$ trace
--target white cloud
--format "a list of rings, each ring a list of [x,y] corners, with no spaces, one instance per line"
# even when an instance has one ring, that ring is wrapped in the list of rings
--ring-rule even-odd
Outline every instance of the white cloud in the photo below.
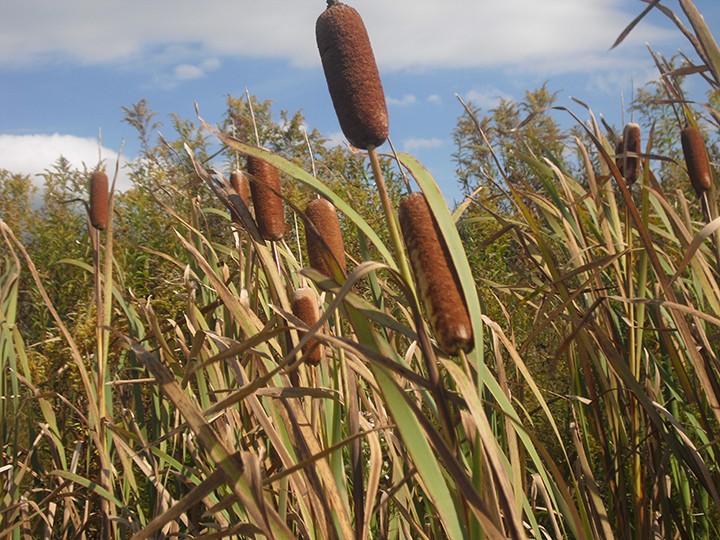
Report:
[[[152,79],[152,84],[166,89],[171,89],[177,87],[180,82],[202,79],[210,73],[217,70],[221,67],[221,63],[219,59],[215,57],[202,59],[202,53],[191,48],[183,47],[171,46],[157,56],[152,63],[159,68],[154,73]],[[174,63],[177,58],[185,58],[193,61],[182,62],[171,68],[166,69],[162,66],[166,63]]]
[[[405,94],[400,99],[387,96],[387,101],[388,105],[408,106],[416,104],[418,100],[416,96],[411,94]]]
[[[208,58],[202,62],[201,67],[204,72],[214,71],[220,68],[221,64],[220,60],[217,58]]]
[[[428,103],[437,104],[442,104],[442,97],[436,94],[432,94],[427,97],[427,101]]]
[[[628,105],[631,100],[631,95],[633,91],[644,86],[651,81],[658,79],[658,72],[654,65],[646,64],[642,69],[634,69],[630,68],[626,69],[617,68],[609,69],[600,73],[593,74],[589,79],[586,90],[593,90],[600,91],[606,94],[617,94],[618,89],[627,93],[627,97]]]
[[[201,67],[195,65],[187,64],[181,64],[175,67],[174,73],[175,77],[179,80],[189,80],[201,78],[205,74]]]
[[[177,80],[189,80],[202,78],[209,72],[217,70],[220,66],[220,61],[216,58],[209,58],[198,64],[183,63],[175,67],[174,71],[174,75]]]
[[[46,0],[23,0],[4,7],[0,27],[0,64],[29,64],[45,61],[73,61],[83,64],[172,62],[181,77],[191,78],[210,69],[188,56],[207,58],[238,55],[284,58],[296,65],[317,65],[319,61],[314,35],[314,23],[324,4],[315,0],[207,0],[200,5],[196,0],[100,2],[77,0],[50,3]],[[506,0],[499,2],[468,0],[366,0],[358,6],[370,34],[381,69],[516,66],[549,74],[577,70],[595,70],[600,59],[607,58],[609,46],[643,6],[621,0]],[[630,44],[661,41],[678,32],[662,29],[656,22],[665,18],[652,13],[631,34],[623,48],[625,52]]]
[[[485,87],[474,88],[466,92],[462,99],[467,103],[470,102],[484,110],[489,110],[494,108],[499,105],[502,99],[508,100],[512,100],[512,96],[496,88],[484,86]]]
[[[9,134],[0,134],[0,167],[15,173],[25,174],[33,177],[34,181],[39,184],[38,175],[51,168],[61,156],[68,160],[73,167],[82,170],[84,166],[92,170],[98,162],[98,145],[96,139],[80,137],[55,133],[51,134],[13,135]],[[116,151],[103,147],[100,151],[110,178],[114,172],[118,155]],[[121,190],[126,189],[130,186],[127,170],[122,167],[128,161],[121,158],[121,167],[118,178],[117,189]]]
[[[410,138],[403,141],[403,147],[404,151],[409,152],[418,151],[418,150],[435,148],[442,147],[446,142],[439,138]]]

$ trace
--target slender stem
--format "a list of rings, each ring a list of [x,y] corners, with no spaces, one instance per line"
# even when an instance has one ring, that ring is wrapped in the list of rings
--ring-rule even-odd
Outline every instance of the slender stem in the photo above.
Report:
[[[98,447],[97,449],[100,461],[99,486],[111,493],[113,492],[111,476],[111,466],[109,456],[109,444],[107,439],[106,418],[108,414],[106,392],[107,365],[109,334],[107,328],[109,321],[106,316],[107,306],[107,280],[113,278],[103,273],[108,264],[103,264],[101,234],[101,230],[90,228],[94,246],[94,264],[96,315],[96,385],[98,416],[97,423],[94,427],[97,434]],[[101,538],[106,539],[112,538],[112,529],[111,518],[114,513],[114,506],[103,497],[100,502],[101,512]],[[105,261],[107,261],[108,254],[107,250],[112,249],[112,245],[106,246]]]
[[[253,109],[251,97],[247,88],[245,88],[245,92],[249,110],[250,111],[252,123],[253,127],[257,146],[260,146],[260,139],[257,124],[254,113],[254,109]]]
[[[400,233],[397,217],[389,197],[376,149],[370,145],[368,152],[372,169],[387,222],[397,261],[397,267],[404,280],[412,287],[413,282],[407,260],[404,254],[403,244]]]
[[[631,445],[633,452],[631,463],[631,470],[635,512],[635,538],[642,538],[645,532],[643,479],[641,458],[640,454],[641,422],[639,404],[631,394],[630,401]],[[641,383],[641,373],[640,358],[637,353],[636,347],[637,327],[635,304],[629,303],[627,307],[628,329],[628,344],[627,348],[629,365],[636,382]],[[635,296],[634,278],[635,264],[633,246],[633,232],[629,207],[626,205],[625,220],[626,242],[627,253],[626,260],[626,297],[632,300]],[[631,204],[632,200],[628,200],[627,205]]]

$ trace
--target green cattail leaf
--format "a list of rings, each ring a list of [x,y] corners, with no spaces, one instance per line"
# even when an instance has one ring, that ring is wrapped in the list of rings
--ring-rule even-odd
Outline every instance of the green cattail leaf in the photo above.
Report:
[[[407,449],[426,488],[426,493],[433,502],[439,517],[443,524],[448,538],[453,539],[465,539],[465,534],[458,512],[453,503],[453,498],[447,485],[442,467],[438,460],[437,455],[431,446],[425,433],[414,413],[406,401],[406,395],[386,368],[373,363],[372,370],[379,385],[386,403],[393,417]],[[355,317],[356,322],[362,317]]]
[[[469,356],[474,356],[478,363],[480,380],[498,402],[503,411],[516,426],[521,426],[521,421],[508,398],[483,361],[483,316],[475,283],[467,257],[453,218],[446,205],[445,200],[437,184],[430,174],[415,157],[400,152],[399,157],[401,162],[411,173],[423,191],[442,231],[457,270],[463,289],[473,325],[476,348]],[[517,434],[541,474],[546,485],[553,485],[542,465],[543,460],[536,450],[533,442],[523,430],[516,428]],[[522,505],[527,506],[527,498],[519,492]],[[506,474],[510,475],[510,465],[505,458]],[[493,438],[485,444],[496,444]],[[540,395],[536,388],[535,396]]]
[[[98,485],[93,481],[67,470],[54,470],[47,474],[57,476],[69,480],[91,491],[107,500],[119,508],[124,508],[127,506],[112,494]]]

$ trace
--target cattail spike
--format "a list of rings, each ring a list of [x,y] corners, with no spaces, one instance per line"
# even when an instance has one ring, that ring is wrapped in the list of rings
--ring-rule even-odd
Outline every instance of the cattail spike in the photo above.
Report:
[[[90,219],[92,226],[98,230],[104,230],[107,226],[109,206],[108,179],[107,174],[103,171],[96,171],[91,174],[89,194],[90,202]]]
[[[420,191],[404,196],[400,203],[398,215],[403,236],[406,245],[419,294],[430,320],[430,324],[439,346],[446,354],[455,355],[461,350],[468,352],[473,348],[473,333],[469,315],[457,274],[448,249],[425,197]]]
[[[316,324],[320,317],[318,303],[316,294],[314,290],[308,287],[305,287],[294,290],[291,301],[291,308],[294,315],[310,327]],[[307,362],[312,365],[318,365],[321,361],[324,355],[324,346],[317,340],[311,337],[302,349],[303,355],[306,355]],[[304,335],[304,332],[299,331],[300,338]]]
[[[233,189],[242,199],[246,206],[249,206],[250,192],[249,182],[243,171],[236,169],[230,174],[230,182]]]
[[[380,146],[388,137],[388,117],[385,97],[368,34],[361,17],[355,9],[343,3],[329,1],[327,9],[318,17],[316,24],[316,39],[328,87],[341,128],[345,136],[352,145],[361,149]]]
[[[322,198],[313,200],[306,205],[305,214],[309,224],[306,228],[306,241],[309,261],[311,267],[329,277],[333,276],[332,268],[337,265],[344,275],[346,271],[346,261],[343,238],[336,209],[328,200]]]
[[[709,162],[706,149],[702,135],[698,129],[693,127],[686,127],[681,132],[681,143],[690,181],[698,197],[701,197],[703,193],[709,191],[712,185],[712,179],[709,166]]]
[[[285,231],[284,210],[284,204],[280,194],[280,180],[278,170],[271,164],[259,158],[252,156],[247,156],[247,171],[254,179],[250,187],[258,229],[265,240],[277,241],[282,239]]]
[[[630,186],[635,183],[639,175],[640,158],[626,155],[629,153],[636,154],[640,154],[641,150],[641,132],[638,124],[631,122],[626,125],[622,136],[616,147],[616,165],[620,171],[625,180],[627,185]]]

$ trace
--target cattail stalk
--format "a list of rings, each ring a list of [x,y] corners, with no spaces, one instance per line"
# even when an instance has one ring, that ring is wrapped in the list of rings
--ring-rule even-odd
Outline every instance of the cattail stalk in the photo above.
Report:
[[[306,207],[305,214],[308,224],[306,228],[306,240],[309,262],[311,267],[329,277],[334,277],[334,268],[338,268],[344,276],[347,270],[344,244],[337,212],[333,204],[323,198],[311,200]]]
[[[109,206],[108,177],[104,171],[99,170],[92,173],[90,181],[89,197],[90,199],[90,220],[93,227],[98,230],[104,230],[107,226]]]
[[[639,125],[631,122],[626,125],[621,138],[616,148],[616,165],[624,179],[627,186],[631,187],[636,181],[639,176],[640,158],[636,157],[641,151],[641,133]],[[634,238],[631,223],[631,204],[626,204],[625,209],[625,240],[626,244],[625,265],[626,272],[624,294],[628,297],[635,297],[635,252],[633,248]],[[630,370],[639,381],[641,375],[641,358],[638,352],[637,344],[639,337],[635,327],[631,324],[628,336],[628,356],[627,361]],[[631,460],[631,482],[633,494],[638,507],[642,507],[643,491],[640,456],[637,452]],[[641,418],[637,403],[632,400],[629,405],[630,423],[630,439],[634,448],[640,444]],[[628,304],[625,315],[628,321],[636,321],[636,317],[642,317],[644,306],[638,306],[636,314],[636,306]]]
[[[261,235],[266,240],[277,241],[282,239],[285,231],[284,204],[280,194],[280,181],[278,169],[262,159],[252,156],[247,156],[247,170],[254,180],[250,186],[256,221]]]
[[[627,185],[630,186],[635,183],[639,175],[640,162],[640,158],[635,156],[630,156],[627,154],[640,154],[641,150],[641,132],[638,124],[631,122],[626,125],[621,138],[616,147],[616,165],[625,180]]]
[[[360,15],[354,8],[340,2],[329,0],[327,9],[318,17],[316,24],[316,39],[329,91],[342,131],[350,143],[357,148],[366,149],[371,146],[376,147],[384,143],[388,135],[388,116],[384,93],[375,59],[367,31]]]
[[[392,241],[396,252],[398,268],[405,279],[411,284],[410,272],[404,257],[396,216],[388,195],[378,158],[376,148],[387,141],[389,126],[385,96],[367,31],[360,15],[355,9],[336,0],[328,0],[328,7],[318,18],[316,24],[316,39],[328,87],[341,128],[345,136],[354,147],[367,150]]]
[[[309,327],[311,327],[317,323],[320,317],[317,297],[315,291],[309,287],[302,287],[294,291],[291,300],[291,309],[294,315]],[[302,347],[302,351],[308,363],[312,365],[318,365],[324,356],[324,348],[321,342],[311,337],[306,344]],[[300,331],[298,333],[301,340],[305,332]]]
[[[681,143],[688,173],[691,183],[698,197],[702,197],[703,194],[711,189],[712,181],[707,153],[703,138],[699,130],[694,127],[686,127],[681,132]]]
[[[473,335],[471,321],[457,273],[439,227],[424,196],[420,191],[405,196],[401,201],[399,208],[399,219],[402,232],[408,252],[419,295],[427,312],[433,332],[440,348],[449,355],[457,354],[461,350],[467,352],[473,348]]]
[[[408,284],[412,283],[411,273],[403,251],[402,242],[397,218],[388,194],[382,170],[375,147],[371,147],[368,151],[371,167],[378,191],[379,196],[387,222],[388,230],[396,254],[398,269],[403,278]]]
[[[233,192],[239,196],[243,202],[246,208],[249,208],[250,200],[250,183],[245,172],[239,169],[236,169],[231,172],[230,178],[230,182]],[[238,266],[240,269],[240,283],[245,284],[246,269],[245,266],[245,257],[242,238],[238,227],[233,227],[233,235],[238,256]],[[242,218],[235,213],[239,211],[236,207],[235,211],[231,211],[231,217],[236,224],[243,227]]]

